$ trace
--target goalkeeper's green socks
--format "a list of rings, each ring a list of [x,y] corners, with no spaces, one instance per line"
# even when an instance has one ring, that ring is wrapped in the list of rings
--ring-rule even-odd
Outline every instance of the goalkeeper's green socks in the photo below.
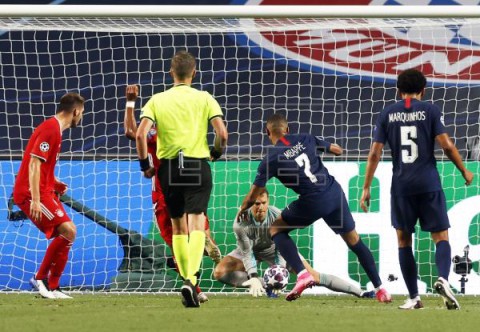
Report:
[[[189,250],[188,235],[172,235],[172,244],[174,255],[181,278],[187,279],[188,272],[189,258]]]
[[[196,285],[197,281],[196,273],[199,271],[203,256],[204,252],[205,244],[205,232],[196,230],[190,233],[189,243],[188,274],[187,279],[190,279],[193,285]]]

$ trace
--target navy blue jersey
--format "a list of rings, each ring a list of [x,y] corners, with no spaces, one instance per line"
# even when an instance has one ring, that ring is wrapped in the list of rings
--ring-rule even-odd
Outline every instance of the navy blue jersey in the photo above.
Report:
[[[435,137],[446,132],[441,112],[438,107],[430,103],[412,99],[405,99],[385,108],[378,117],[374,134],[374,141],[385,144],[387,141],[391,150],[393,169],[392,186],[391,191],[392,195],[405,196],[442,190],[440,179],[436,166],[436,161],[434,154]]]
[[[308,134],[300,134],[296,135],[287,135],[283,137],[277,142],[275,146],[269,148],[267,154],[259,165],[254,185],[265,187],[267,181],[274,176],[288,188],[293,189],[298,195],[303,195],[315,192],[321,192],[326,190],[330,187],[334,180],[322,163],[318,151],[329,151],[330,147],[330,143],[326,142],[315,136]]]

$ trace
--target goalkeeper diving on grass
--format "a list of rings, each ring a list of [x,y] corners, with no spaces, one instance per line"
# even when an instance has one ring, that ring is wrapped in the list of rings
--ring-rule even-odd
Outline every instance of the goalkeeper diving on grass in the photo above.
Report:
[[[237,248],[224,257],[216,267],[214,271],[214,278],[223,283],[237,287],[248,287],[251,295],[255,297],[261,296],[266,293],[270,296],[275,297],[275,291],[264,287],[262,279],[258,274],[257,263],[264,262],[270,266],[275,265],[287,266],[286,262],[277,249],[269,233],[270,226],[281,213],[279,209],[269,204],[269,193],[265,187],[259,193],[248,213],[247,218],[241,221],[235,218],[233,227],[237,242]],[[346,293],[361,297],[375,297],[375,292],[364,291],[352,284],[336,276],[315,271],[305,259],[299,254],[305,268],[313,277],[317,286],[323,286],[333,291]]]

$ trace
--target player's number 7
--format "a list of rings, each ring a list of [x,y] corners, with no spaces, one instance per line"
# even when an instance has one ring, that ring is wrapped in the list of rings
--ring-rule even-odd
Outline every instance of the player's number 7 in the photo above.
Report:
[[[295,158],[296,163],[301,167],[304,166],[304,171],[305,175],[309,178],[312,183],[316,183],[318,180],[316,176],[311,172],[311,166],[310,161],[308,157],[305,153],[301,153],[297,158]]]

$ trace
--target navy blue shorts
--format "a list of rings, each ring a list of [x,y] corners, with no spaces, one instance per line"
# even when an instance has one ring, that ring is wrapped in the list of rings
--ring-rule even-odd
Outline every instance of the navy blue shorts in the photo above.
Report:
[[[290,226],[297,228],[303,228],[310,225],[322,217],[328,226],[337,234],[342,234],[347,233],[355,229],[355,223],[352,215],[349,209],[348,203],[341,187],[335,180],[328,191],[323,192],[313,193],[301,196],[296,200],[289,204],[281,213],[282,219]]]
[[[450,226],[447,212],[445,195],[443,191],[435,191],[437,192],[424,193],[415,195],[403,196],[391,196],[391,212],[392,226],[396,229],[412,233],[415,233],[415,225],[419,219],[422,231],[433,232],[438,232],[448,229]]]

